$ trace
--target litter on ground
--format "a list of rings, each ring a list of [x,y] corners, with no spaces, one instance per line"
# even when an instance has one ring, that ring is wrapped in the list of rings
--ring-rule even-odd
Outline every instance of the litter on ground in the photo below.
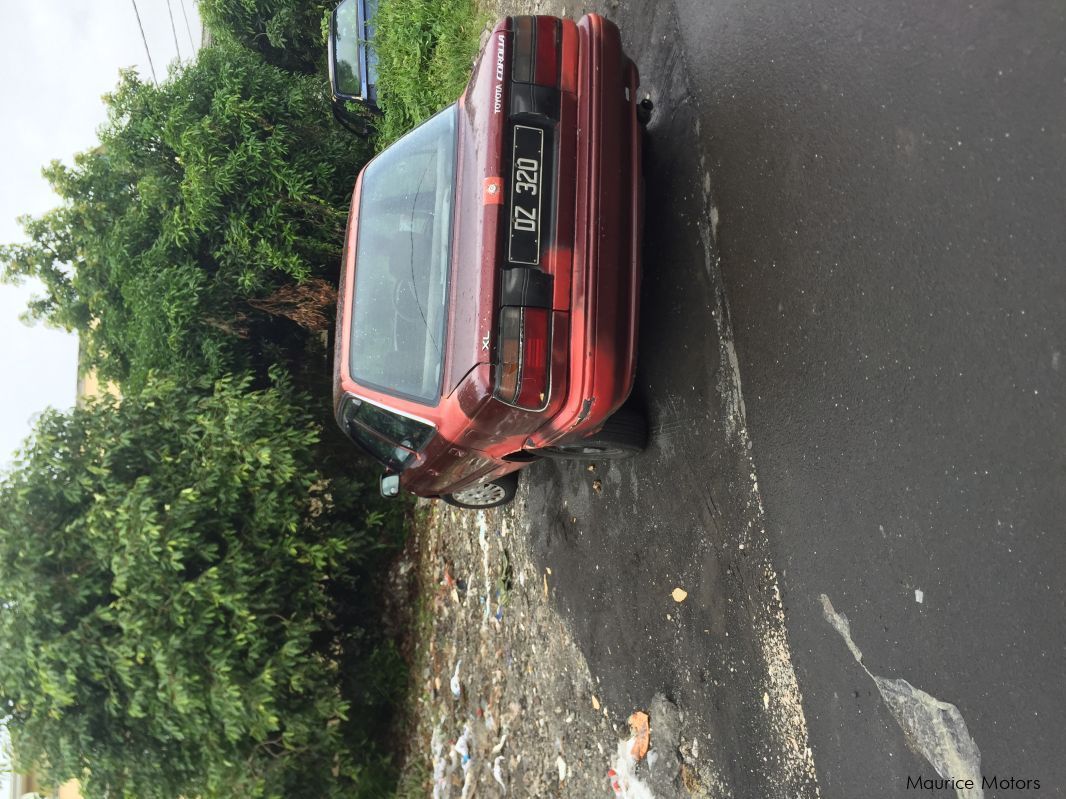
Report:
[[[649,716],[642,711],[636,711],[629,717],[628,722],[633,742],[630,752],[635,761],[641,761],[647,754],[650,742],[650,735]]]

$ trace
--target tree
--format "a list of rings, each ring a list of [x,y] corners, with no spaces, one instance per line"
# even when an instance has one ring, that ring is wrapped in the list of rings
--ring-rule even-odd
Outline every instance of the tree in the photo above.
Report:
[[[301,797],[380,796],[384,769],[362,720],[367,708],[353,708],[342,692],[343,651],[358,650],[359,662],[394,663],[374,622],[338,630],[334,616],[338,580],[349,597],[371,596],[372,576],[399,539],[401,508],[382,509],[367,488],[369,475],[350,469],[347,477],[326,479],[319,429],[304,410],[309,401],[284,382],[254,391],[245,377],[192,387],[151,378],[142,392],[117,403],[109,397],[68,413],[47,412],[12,472],[0,482],[0,702],[20,762],[60,781],[79,777],[86,797]]]
[[[222,38],[231,38],[243,46],[260,53],[267,62],[287,70],[309,74],[322,71],[325,64],[325,39],[323,35],[323,20],[336,4],[334,0],[223,0],[200,0],[199,11],[205,25],[213,34]]]
[[[159,87],[141,82],[131,70],[124,73],[116,91],[106,98],[109,114],[97,147],[76,157],[73,167],[54,162],[44,173],[63,202],[59,208],[36,219],[23,219],[29,242],[0,248],[4,280],[15,282],[30,276],[42,280],[46,294],[30,306],[30,316],[82,334],[88,365],[131,391],[141,387],[150,371],[162,371],[186,381],[252,369],[262,374],[269,363],[298,357],[307,332],[285,318],[265,311],[276,292],[318,278],[336,285],[348,203],[356,174],[369,153],[368,145],[333,123],[324,82],[271,67],[246,49],[232,44],[204,48],[195,63],[178,71]]]
[[[377,54],[378,88],[379,104],[385,114],[379,126],[378,144],[386,145],[459,98],[470,77],[473,64],[480,48],[480,36],[490,19],[473,0],[381,0],[374,18],[374,48]]]

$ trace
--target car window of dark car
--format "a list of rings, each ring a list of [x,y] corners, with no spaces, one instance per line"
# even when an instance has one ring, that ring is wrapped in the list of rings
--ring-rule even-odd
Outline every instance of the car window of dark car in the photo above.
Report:
[[[360,200],[352,317],[350,371],[357,380],[389,392],[431,404],[439,398],[451,240],[455,174],[456,108],[452,106],[403,137],[373,160],[363,172]]]
[[[340,94],[352,97],[359,97],[362,92],[358,45],[363,32],[359,30],[356,5],[357,0],[345,0],[335,10],[335,32],[334,47],[336,91]]]
[[[426,423],[406,417],[352,397],[344,406],[345,430],[352,440],[394,472],[402,470],[415,453],[423,449],[433,435],[435,429]]]

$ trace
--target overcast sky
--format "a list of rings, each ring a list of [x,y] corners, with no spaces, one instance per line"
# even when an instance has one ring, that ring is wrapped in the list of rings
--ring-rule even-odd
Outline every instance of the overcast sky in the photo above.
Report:
[[[74,153],[92,148],[96,140],[95,130],[106,118],[101,96],[116,86],[119,68],[135,66],[147,80],[151,76],[132,0],[94,0],[90,3],[73,3],[68,0],[0,0],[0,79],[4,124],[0,126],[0,242],[9,243],[25,238],[15,218],[22,214],[38,214],[57,205],[57,200],[40,174],[40,168],[55,158],[70,163]],[[27,327],[17,319],[37,287],[0,285],[0,467],[2,470],[30,431],[33,417],[48,406],[69,408],[75,400],[77,340],[74,336],[37,325]],[[166,0],[136,0],[155,70],[161,81],[178,55]],[[180,57],[187,60],[202,37],[195,0],[170,0]]]

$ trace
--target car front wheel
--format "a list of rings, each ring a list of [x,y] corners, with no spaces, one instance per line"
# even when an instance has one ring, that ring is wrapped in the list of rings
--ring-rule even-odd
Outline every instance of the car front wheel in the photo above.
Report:
[[[501,477],[491,479],[479,484],[442,497],[447,504],[466,509],[484,509],[491,508],[506,504],[512,501],[517,491],[518,483],[518,477],[515,472]]]
[[[623,408],[608,418],[599,432],[585,438],[568,441],[558,445],[535,450],[543,457],[562,460],[592,460],[621,459],[634,456],[645,448],[647,439],[646,423],[643,415],[629,408]]]

